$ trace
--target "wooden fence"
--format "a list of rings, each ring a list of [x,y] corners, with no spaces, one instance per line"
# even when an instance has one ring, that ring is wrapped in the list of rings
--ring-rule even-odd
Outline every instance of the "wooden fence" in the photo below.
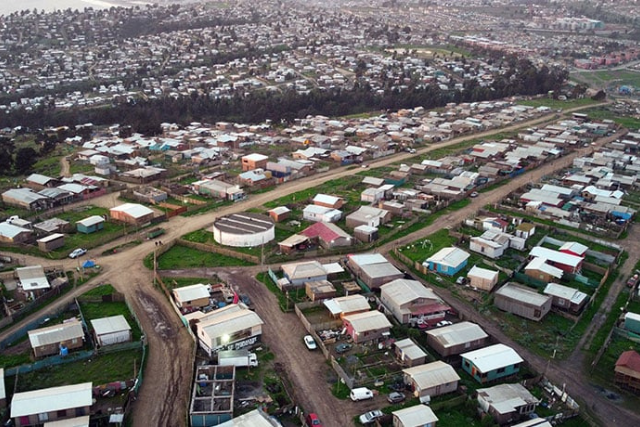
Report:
[[[177,244],[195,249],[206,252],[212,252],[231,257],[241,259],[255,264],[257,265],[262,263],[259,257],[235,251],[218,246],[188,241],[183,239],[178,239]]]

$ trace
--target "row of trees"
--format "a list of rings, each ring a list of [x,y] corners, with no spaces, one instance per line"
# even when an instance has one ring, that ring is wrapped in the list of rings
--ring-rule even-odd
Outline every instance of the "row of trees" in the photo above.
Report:
[[[476,102],[502,98],[515,95],[528,95],[545,94],[552,90],[557,93],[568,76],[567,70],[543,67],[538,69],[529,60],[510,58],[503,74],[496,76],[493,85],[481,86],[476,79],[464,81],[464,90],[444,90],[434,83],[427,85],[415,81],[405,89],[387,89],[381,94],[375,91],[362,79],[349,90],[338,89],[329,91],[314,90],[305,94],[299,94],[293,90],[277,93],[258,91],[246,96],[237,95],[230,98],[219,98],[212,96],[206,91],[178,98],[168,97],[150,100],[137,100],[99,108],[59,110],[44,106],[33,111],[17,110],[0,118],[0,127],[26,126],[32,128],[43,128],[47,126],[69,126],[90,122],[97,125],[118,123],[128,125],[137,131],[149,135],[158,134],[162,122],[188,123],[192,121],[214,122],[223,120],[247,123],[257,123],[269,119],[275,122],[291,122],[296,118],[317,114],[332,116],[341,116],[375,110],[394,110],[420,106],[429,109],[443,106],[450,102]]]

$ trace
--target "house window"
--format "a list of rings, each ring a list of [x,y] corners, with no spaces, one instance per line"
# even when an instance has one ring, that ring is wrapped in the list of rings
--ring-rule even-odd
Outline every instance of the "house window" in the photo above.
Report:
[[[39,422],[45,422],[49,420],[49,414],[47,413],[40,413],[39,415],[38,413],[38,418]]]
[[[535,318],[541,317],[541,310],[536,309],[535,311],[534,309],[534,317],[537,317]]]
[[[86,412],[84,407],[80,408],[76,408],[76,417],[80,417],[86,415],[85,411]]]
[[[500,374],[505,372],[505,368],[503,367],[498,369],[497,368],[497,373]]]
[[[558,301],[558,305],[563,306],[565,305],[565,303],[563,299],[559,299]]]
[[[66,417],[66,410],[58,410],[56,416],[57,414],[57,418],[62,418]]]
[[[468,360],[464,360],[464,366],[468,368],[470,367],[470,364]]]
[[[466,342],[464,345],[464,347],[465,349],[470,347],[471,345],[471,343],[470,342]]]

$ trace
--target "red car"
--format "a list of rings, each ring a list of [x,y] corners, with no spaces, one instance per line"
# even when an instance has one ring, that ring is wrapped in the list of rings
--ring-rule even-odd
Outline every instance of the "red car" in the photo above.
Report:
[[[309,427],[322,427],[322,424],[318,417],[316,413],[311,413],[307,415],[306,420],[306,426]]]

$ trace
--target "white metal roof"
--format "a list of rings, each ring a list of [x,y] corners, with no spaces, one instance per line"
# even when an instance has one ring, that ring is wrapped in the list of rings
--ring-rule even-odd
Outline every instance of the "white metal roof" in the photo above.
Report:
[[[82,339],[84,336],[82,325],[78,320],[74,320],[74,321],[28,331],[29,338],[32,348],[36,348],[45,345],[54,344],[73,339]]]
[[[242,157],[243,160],[254,161],[254,162],[268,159],[268,156],[261,154],[257,153],[253,153]]]
[[[26,232],[31,233],[32,231],[28,229],[16,226],[5,222],[0,222],[0,235],[9,238],[14,238],[22,233]]]
[[[504,367],[524,362],[523,360],[514,349],[503,344],[499,343],[488,347],[461,354],[461,357],[470,361],[480,372],[484,373]]]
[[[543,295],[529,288],[511,283],[507,283],[495,292],[496,295],[500,295],[514,300],[537,306],[542,306],[548,302],[551,297],[547,295]]]
[[[569,300],[574,304],[581,304],[588,296],[588,295],[576,289],[555,283],[548,283],[544,290],[544,294],[561,298]]]
[[[274,213],[277,215],[281,215],[290,212],[291,210],[285,206],[280,206],[275,208],[274,208],[269,211]]]
[[[55,240],[60,238],[64,238],[64,234],[59,233],[55,233],[37,240],[38,243],[47,243]]]
[[[573,267],[577,267],[583,260],[582,258],[577,256],[561,252],[543,247],[537,246],[531,250],[530,255],[536,257],[540,257],[553,262]]]
[[[402,305],[421,298],[435,300],[440,300],[433,290],[424,286],[421,282],[414,280],[400,279],[396,279],[380,287],[381,291],[397,304]]]
[[[255,409],[247,413],[234,418],[228,421],[218,424],[218,427],[277,427],[283,425],[276,420],[272,418],[259,409]]]
[[[341,273],[345,271],[343,267],[339,263],[335,262],[336,263],[322,264],[323,269],[328,273],[326,274],[337,274]]]
[[[325,299],[324,304],[334,316],[344,312],[352,312],[357,311],[370,310],[370,306],[367,298],[359,294],[355,294],[326,300]]]
[[[629,312],[625,314],[624,318],[627,319],[634,320],[640,322],[640,314],[635,313],[631,312]]]
[[[15,393],[11,402],[11,417],[13,418],[55,411],[84,407],[92,405],[92,382],[43,389],[26,392]]]
[[[567,250],[579,255],[581,255],[585,253],[589,248],[587,246],[577,242],[565,242],[559,249],[560,251],[565,250]]]
[[[408,338],[401,340],[394,343],[396,347],[401,349],[403,353],[413,360],[423,357],[427,357],[427,353],[420,348],[412,339]]]
[[[463,250],[455,247],[447,247],[442,249],[427,259],[425,262],[432,262],[453,267],[457,267],[462,263],[469,258],[470,254]]]
[[[384,314],[378,311],[370,311],[346,316],[342,320],[351,324],[354,330],[359,333],[387,328],[390,328],[392,325]]]
[[[281,265],[281,268],[291,280],[299,279],[304,278],[309,278],[325,276],[328,274],[321,264],[317,261],[304,261],[302,262],[293,263],[285,264]]]
[[[123,315],[118,315],[97,319],[91,320],[91,324],[95,332],[98,336],[112,333],[126,331],[130,331],[131,328],[126,319]]]
[[[243,308],[236,304],[232,304],[214,311],[200,318],[200,323],[196,324],[198,328],[203,330],[212,340],[216,337],[226,335],[232,335],[236,332],[248,329],[260,325],[264,324],[261,318],[253,311]]]
[[[488,338],[488,334],[478,325],[467,321],[427,331],[427,335],[431,336],[437,340],[444,348],[449,348],[477,340]]]
[[[439,420],[433,411],[429,406],[421,404],[405,408],[392,412],[392,415],[400,421],[400,425],[407,427],[413,427],[427,425],[431,425],[431,423],[435,423]]]
[[[38,265],[36,266],[32,266],[17,268],[15,271],[22,287],[26,291],[45,289],[50,288],[50,284],[42,266]]]
[[[361,267],[365,265],[388,262],[388,260],[382,255],[378,253],[367,253],[363,254],[349,255],[349,260],[357,265]]]
[[[482,268],[474,265],[470,270],[467,275],[467,277],[475,277],[488,280],[493,280],[500,274],[496,271],[494,271],[487,269]]]
[[[403,273],[396,268],[392,263],[388,262],[373,264],[362,266],[362,271],[368,276],[372,278],[393,278],[394,276],[398,276],[402,277]]]
[[[96,215],[92,215],[94,216],[91,216],[76,222],[76,224],[79,224],[88,227],[104,222],[106,221],[103,217]]]
[[[423,390],[445,384],[448,384],[460,380],[460,378],[453,367],[446,363],[441,361],[436,361],[434,362],[409,368],[403,370],[404,373],[412,378],[418,388]]]
[[[318,203],[323,203],[333,205],[337,203],[342,199],[339,197],[323,194],[318,194],[313,198],[313,202],[315,203],[320,202]]]
[[[128,215],[134,218],[140,218],[152,213],[154,211],[144,206],[139,204],[129,203],[124,204],[110,209],[110,211],[114,211],[126,213]]]
[[[89,422],[90,416],[85,416],[73,418],[47,422],[44,425],[44,427],[89,427]]]
[[[546,263],[546,259],[538,257],[530,261],[524,269],[527,270],[537,270],[542,271],[554,277],[558,278],[562,278],[563,274],[562,270],[556,267]]]
[[[191,301],[203,298],[209,298],[209,291],[207,287],[203,284],[195,284],[189,286],[181,287],[173,289],[173,292],[176,298],[181,302],[186,301]]]
[[[4,368],[0,368],[0,400],[6,398],[6,393],[5,382],[4,377],[5,379],[4,372]]]
[[[492,387],[477,390],[479,401],[485,401],[501,414],[504,414],[512,412],[521,406],[534,403],[535,405],[539,402],[537,398],[530,393],[523,385],[517,383],[513,384],[500,384]]]

